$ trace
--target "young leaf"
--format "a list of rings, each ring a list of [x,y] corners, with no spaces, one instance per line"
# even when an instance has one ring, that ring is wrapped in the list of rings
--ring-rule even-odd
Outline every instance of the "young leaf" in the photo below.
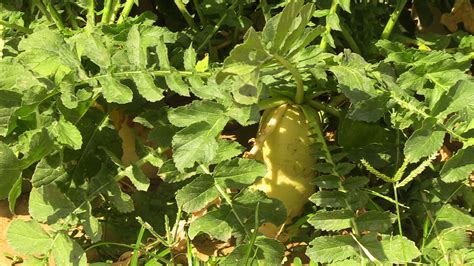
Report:
[[[201,175],[185,186],[177,192],[176,196],[176,200],[179,206],[182,206],[182,209],[187,212],[193,212],[201,210],[214,200],[219,196],[219,192],[215,187],[215,182],[213,177],[209,175]]]
[[[65,179],[68,175],[63,166],[63,162],[59,154],[53,154],[55,155],[46,156],[37,164],[31,180],[33,187],[39,187],[61,179]]]
[[[7,145],[1,142],[0,143],[0,179],[2,180],[0,183],[0,199],[4,199],[8,197],[10,191],[13,186],[21,176],[22,170],[20,166],[20,162],[15,155]]]
[[[21,167],[26,168],[38,161],[52,152],[55,147],[53,139],[49,132],[46,128],[42,128],[41,130],[36,132],[32,135],[30,140],[28,144],[29,145],[27,154],[21,159]]]
[[[229,141],[221,139],[219,139],[218,142],[218,147],[216,156],[212,162],[210,163],[213,164],[217,164],[224,161],[229,160],[241,154],[246,149],[236,141]]]
[[[140,167],[134,164],[132,164],[125,169],[125,174],[130,180],[135,187],[140,191],[144,191],[148,190],[150,184],[150,180],[148,178],[143,172]]]
[[[341,191],[319,191],[312,195],[309,199],[311,201],[317,205],[317,206],[324,207],[328,207],[337,208],[346,207],[345,199],[347,194]]]
[[[170,109],[168,113],[168,118],[173,125],[180,127],[184,127],[189,126],[195,123],[204,121],[210,124],[214,124],[224,116],[225,109],[223,105],[220,104],[213,101],[201,100],[196,100],[191,103],[187,105],[178,107],[173,109]]]
[[[10,224],[7,229],[7,240],[9,245],[16,251],[20,253],[27,254],[44,254],[48,252],[50,248],[53,243],[53,239],[43,230],[39,223],[33,220],[29,221],[17,220],[13,220]]]

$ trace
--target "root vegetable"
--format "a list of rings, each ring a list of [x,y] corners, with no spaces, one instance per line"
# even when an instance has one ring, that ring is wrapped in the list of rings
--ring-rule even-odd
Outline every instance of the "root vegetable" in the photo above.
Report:
[[[314,167],[316,160],[311,151],[312,140],[310,137],[310,127],[302,110],[297,106],[293,106],[289,105],[280,118],[278,123],[273,130],[265,132],[266,126],[261,126],[267,124],[271,125],[273,123],[272,118],[278,118],[279,107],[264,114],[262,118],[259,137],[264,140],[261,146],[261,157],[267,168],[267,174],[252,187],[265,192],[270,197],[282,201],[287,211],[287,222],[291,222],[291,219],[301,214],[304,205],[308,200],[309,196],[314,193],[314,187],[311,183],[314,173],[313,167]],[[260,154],[254,155],[258,159]]]

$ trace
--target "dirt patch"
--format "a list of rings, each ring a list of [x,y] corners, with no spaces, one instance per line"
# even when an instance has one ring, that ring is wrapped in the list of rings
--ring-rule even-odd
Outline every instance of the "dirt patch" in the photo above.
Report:
[[[0,265],[11,265],[12,261],[5,256],[4,253],[11,255],[19,255],[12,250],[8,245],[6,237],[7,228],[9,224],[13,219],[17,219],[30,220],[31,218],[28,213],[28,199],[26,195],[19,197],[16,207],[15,212],[17,214],[13,215],[10,211],[8,205],[8,201],[4,200],[0,201]]]

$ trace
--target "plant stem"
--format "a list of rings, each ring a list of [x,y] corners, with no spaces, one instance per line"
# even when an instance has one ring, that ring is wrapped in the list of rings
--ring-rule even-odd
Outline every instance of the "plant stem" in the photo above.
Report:
[[[193,0],[193,3],[195,7],[197,13],[200,21],[203,26],[205,26],[207,25],[207,21],[200,7],[200,4],[198,0]]]
[[[345,23],[341,21],[340,23],[341,29],[342,34],[345,40],[348,42],[349,46],[353,52],[360,54],[361,54],[361,50],[359,48],[357,44],[350,33],[348,29],[348,27]]]
[[[52,19],[58,28],[58,29],[63,30],[65,29],[64,23],[63,23],[62,19],[57,11],[51,2],[52,1],[48,1],[46,4],[46,8],[50,14],[52,18]]]
[[[227,11],[223,15],[216,25],[214,26],[212,30],[206,37],[199,47],[197,48],[197,52],[198,52],[203,49],[212,38],[219,29],[226,18],[229,11],[234,10],[238,4],[239,2],[239,0],[234,0],[234,1]]]
[[[323,34],[320,44],[320,48],[324,51],[326,51],[327,47],[327,35],[329,35],[331,31],[331,27],[327,20],[327,16],[326,19],[325,31]],[[332,15],[337,13],[338,4],[338,0],[332,0],[332,3],[329,12],[328,16]]]
[[[47,20],[51,22],[52,20],[51,16],[44,5],[40,0],[33,0],[35,6],[37,6],[41,13],[45,16],[46,16]]]
[[[340,111],[335,108],[334,107],[327,104],[324,104],[316,100],[312,100],[308,101],[309,106],[310,105],[314,108],[318,109],[331,114],[338,118],[342,117],[341,116]]]
[[[174,0],[175,3],[178,9],[186,21],[193,31],[197,32],[199,30],[190,14],[187,10],[185,4],[180,0]]]
[[[110,16],[109,24],[113,23],[116,19],[118,12],[121,6],[121,0],[112,0],[112,5],[111,10],[112,8],[112,14]]]
[[[113,11],[112,0],[105,0],[104,3],[104,8],[103,8],[101,21],[103,24],[107,24],[111,22],[110,21],[112,14]]]
[[[395,203],[396,208],[397,222],[398,223],[399,235],[403,237],[403,232],[402,228],[400,211],[399,204],[397,186],[398,181],[397,183],[392,183],[394,192],[394,196],[396,204]],[[402,243],[402,250],[403,258],[406,262],[405,257],[405,250],[403,246],[403,241]]]
[[[389,39],[394,27],[396,24],[401,13],[407,2],[407,0],[397,0],[396,8],[395,9],[392,13],[389,20],[385,26],[381,36],[381,39]]]
[[[132,266],[136,266],[138,265],[139,251],[140,251],[139,248],[141,244],[142,239],[145,231],[145,227],[142,225],[139,232],[135,245],[132,257],[130,264]]]
[[[13,29],[18,31],[21,32],[28,34],[32,33],[32,30],[29,29],[25,27],[18,25],[6,22],[6,21],[0,19],[0,25],[5,26],[5,27]]]
[[[73,10],[71,7],[71,3],[70,2],[66,2],[65,4],[65,8],[70,22],[73,29],[75,30],[79,29],[79,26],[77,20],[77,15]]]
[[[288,61],[284,58],[278,55],[274,54],[272,56],[283,66],[289,70],[293,77],[296,83],[296,93],[294,101],[297,105],[303,103],[304,97],[304,93],[303,80],[301,75],[296,67],[295,67]]]
[[[131,11],[134,4],[134,0],[126,0],[124,7],[121,12],[120,16],[117,21],[117,24],[120,24],[124,22],[125,18],[127,18],[129,15]]]
[[[259,101],[258,106],[259,106],[259,110],[264,110],[282,105],[286,103],[292,103],[290,102],[292,101],[285,97],[271,97],[273,98],[266,99]]]
[[[87,25],[93,27],[91,26],[95,26],[95,4],[94,0],[87,0],[87,16],[86,14],[87,20]]]

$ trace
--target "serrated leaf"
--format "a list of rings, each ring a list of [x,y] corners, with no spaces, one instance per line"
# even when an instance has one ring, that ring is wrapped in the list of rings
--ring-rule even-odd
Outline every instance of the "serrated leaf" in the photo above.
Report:
[[[338,3],[341,8],[345,11],[349,13],[351,13],[350,6],[351,1],[349,0],[338,0]]]
[[[353,219],[355,216],[353,212],[348,210],[335,210],[333,211],[319,211],[311,217],[308,221],[314,228],[327,231],[336,231],[344,229],[351,228],[352,224],[351,219]]]
[[[200,233],[206,233],[211,237],[218,240],[226,241],[230,238],[233,231],[233,225],[228,222],[233,222],[237,223],[233,214],[228,206],[223,206],[218,209],[211,211],[193,221],[190,226],[188,232],[190,238],[192,239]]]
[[[332,30],[341,31],[341,28],[338,15],[336,14],[338,13],[329,13],[329,14],[326,18],[326,23],[330,26]]]
[[[343,236],[323,236],[314,238],[309,244],[311,246],[306,250],[306,254],[312,261],[322,263],[330,263],[344,260],[357,255],[358,254],[358,250],[356,242],[348,235]]]
[[[465,80],[461,80],[454,86],[445,94],[441,96],[439,101],[436,104],[433,111],[437,118],[442,119],[451,113],[457,112],[463,109],[474,105],[474,97],[472,92],[472,88],[474,84],[472,81]]]
[[[108,69],[111,64],[111,57],[110,53],[105,46],[102,37],[96,33],[87,31],[75,35],[72,38],[75,43],[76,49],[79,57],[84,56],[88,57],[89,59],[102,69]]]
[[[137,73],[132,76],[137,88],[137,90],[141,96],[145,98],[148,101],[152,102],[156,102],[164,98],[163,94],[164,90],[156,85],[153,78],[150,74],[146,73]]]
[[[287,215],[286,209],[281,201],[267,197],[264,192],[260,191],[249,190],[245,190],[241,193],[233,200],[233,205],[240,218],[243,217],[242,221],[249,231],[255,228],[255,219],[257,204],[259,205],[259,211],[258,213],[259,223],[262,224],[265,222],[269,222],[275,225],[280,225],[284,223],[286,219]]]
[[[22,92],[35,86],[43,86],[27,68],[19,63],[13,62],[4,61],[0,61],[0,88],[3,90]]]
[[[309,200],[316,204],[317,206],[324,207],[330,207],[335,208],[346,207],[346,205],[345,201],[346,195],[344,192],[338,191],[318,191],[309,198]]]
[[[32,221],[14,220],[10,224],[7,229],[7,239],[9,246],[13,248],[17,252],[25,254],[44,254],[48,252],[53,242],[53,240],[42,228],[39,223],[33,220]]]
[[[52,247],[52,252],[55,264],[58,265],[65,265],[84,266],[88,266],[86,255],[84,251],[81,246],[67,235],[63,233],[60,233],[54,237],[54,243]]]
[[[133,65],[139,67],[146,67],[146,55],[145,51],[142,46],[140,33],[138,29],[138,25],[134,24],[130,29],[128,33],[128,35],[126,43],[127,54],[129,62]]]
[[[168,118],[173,125],[180,127],[185,127],[191,125],[195,123],[204,121],[210,124],[214,124],[224,116],[225,108],[224,106],[220,104],[213,101],[201,100],[196,100],[191,103],[187,105],[178,107],[173,109],[170,109],[168,113]]]
[[[107,102],[114,103],[123,104],[131,102],[133,98],[133,93],[131,89],[121,83],[111,75],[108,75],[97,78],[102,86],[102,93]]]
[[[61,80],[64,76],[72,71],[79,71],[81,67],[80,61],[69,46],[64,40],[63,36],[58,33],[58,32],[47,29],[43,29],[35,32],[20,42],[19,49],[25,51],[18,57],[34,71],[43,76],[49,76],[54,75],[56,80]]]
[[[474,170],[474,146],[471,146],[464,149],[459,150],[457,153],[446,162],[440,172],[441,179],[445,182],[449,183],[453,182],[462,181],[466,180],[469,176]]]
[[[57,186],[53,184],[49,184],[38,188],[33,188],[30,193],[29,204],[29,212],[34,219],[41,222],[46,222],[49,224],[54,224],[60,219],[64,218],[71,214],[75,209],[74,205],[71,201]]]
[[[421,128],[415,131],[405,143],[404,152],[406,159],[410,162],[418,162],[421,158],[429,156],[433,154],[440,149],[443,143],[444,139],[445,131],[440,128],[436,125],[436,119],[429,118],[424,120]]]
[[[358,189],[363,187],[369,182],[369,178],[368,178],[364,176],[352,176],[347,178],[343,181],[342,186],[344,189],[349,190],[353,190]]]
[[[62,164],[63,163],[59,154],[54,155],[45,157],[37,164],[31,180],[32,185],[35,187],[39,187],[48,184],[57,180],[66,179],[64,178],[68,175],[64,168]]]
[[[215,187],[215,182],[213,177],[209,175],[201,175],[188,184],[178,191],[176,196],[176,200],[179,206],[182,206],[182,209],[187,212],[193,212],[198,211],[205,207],[219,196],[219,192]]]
[[[411,262],[421,254],[414,242],[410,240],[405,237],[398,235],[395,236],[383,235],[381,241],[378,240],[376,236],[371,234],[363,237],[360,241],[363,246],[367,248],[372,255],[379,260],[383,262],[387,262],[391,263],[400,264]]]
[[[213,173],[215,179],[218,184],[226,188],[242,189],[255,182],[257,178],[266,175],[267,169],[265,165],[255,160],[237,158],[229,161],[225,161],[217,165]]]
[[[384,232],[388,230],[392,227],[392,223],[395,221],[392,216],[391,212],[373,211],[368,211],[363,214],[355,218],[355,222],[357,225],[357,230],[361,231]]]
[[[0,179],[2,180],[0,183],[0,199],[3,199],[7,198],[11,189],[20,177],[22,172],[20,165],[20,161],[18,159],[9,147],[5,143],[0,142]]]
[[[192,177],[197,173],[194,171],[182,173],[177,170],[172,159],[169,160],[165,161],[161,167],[160,167],[158,175],[166,182],[173,183],[183,181]]]
[[[315,177],[313,183],[314,184],[321,188],[328,189],[334,189],[339,187],[340,185],[340,178],[339,176],[331,175],[322,175]]]
[[[40,160],[52,152],[54,148],[54,142],[50,134],[46,128],[42,128],[41,130],[36,132],[32,135],[30,140],[28,144],[28,151],[26,155],[21,159],[21,168],[27,168],[32,164]]]
[[[57,141],[61,144],[65,145],[75,150],[79,150],[82,146],[82,137],[81,133],[74,124],[68,121],[62,119],[56,123],[53,127],[51,131],[54,136],[55,136]]]
[[[245,148],[236,141],[229,141],[221,139],[219,139],[218,142],[218,147],[216,156],[212,162],[210,163],[213,164],[217,164],[224,161],[231,159],[241,154],[245,149]]]
[[[211,162],[215,157],[218,146],[216,138],[218,134],[222,131],[228,120],[226,117],[222,117],[213,124],[209,124],[205,122],[201,122],[193,124],[188,127],[181,130],[174,136],[172,141],[173,151],[173,159],[177,168],[181,173],[186,168],[192,167],[195,162],[203,162],[201,163]]]

